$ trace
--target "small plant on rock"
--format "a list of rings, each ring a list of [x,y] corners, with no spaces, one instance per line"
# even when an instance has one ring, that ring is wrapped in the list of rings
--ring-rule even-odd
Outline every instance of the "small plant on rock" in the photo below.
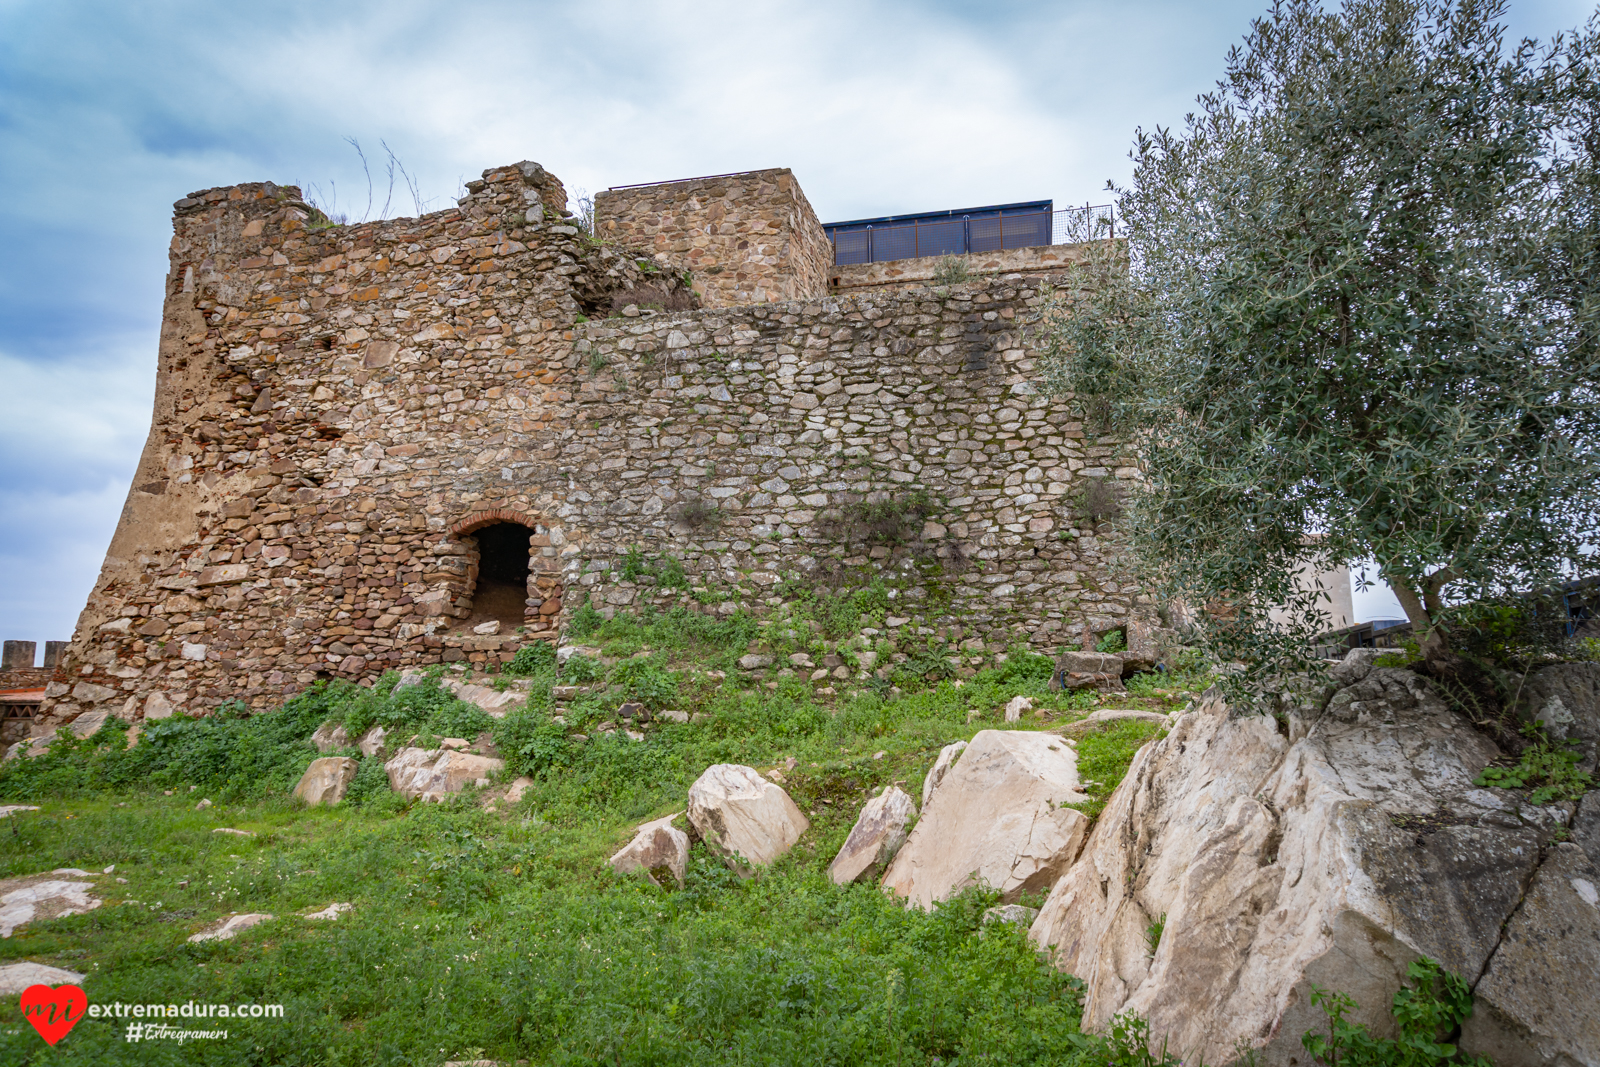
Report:
[[[1538,724],[1530,723],[1522,727],[1522,734],[1533,742],[1522,751],[1518,764],[1511,767],[1486,767],[1477,777],[1475,785],[1515,789],[1532,788],[1527,799],[1530,804],[1541,805],[1567,800],[1578,801],[1593,784],[1593,776],[1578,769],[1580,755],[1571,741],[1551,741]]]
[[[713,531],[721,525],[723,517],[721,511],[714,502],[696,498],[684,502],[679,511],[679,519],[693,531]]]
[[[1159,917],[1147,926],[1145,938],[1148,946],[1147,956],[1153,958],[1157,953],[1167,919],[1167,913],[1163,912]]]
[[[1487,1058],[1462,1055],[1457,1047],[1445,1040],[1459,1031],[1460,1024],[1473,1013],[1472,993],[1463,978],[1445,971],[1432,959],[1418,958],[1406,970],[1411,985],[1395,993],[1391,1009],[1401,1035],[1398,1040],[1373,1037],[1362,1024],[1345,1022],[1345,1016],[1357,1003],[1346,994],[1313,986],[1311,1000],[1328,1016],[1327,1036],[1309,1031],[1302,1038],[1302,1045],[1323,1067],[1432,1067],[1449,1064],[1465,1067],[1493,1067]]]
[[[1126,651],[1127,647],[1123,629],[1118,629],[1107,633],[1098,640],[1096,646],[1096,651],[1105,654],[1116,654]]]
[[[525,676],[545,671],[554,671],[556,664],[554,646],[548,642],[541,641],[521,647],[503,670],[504,675]]]

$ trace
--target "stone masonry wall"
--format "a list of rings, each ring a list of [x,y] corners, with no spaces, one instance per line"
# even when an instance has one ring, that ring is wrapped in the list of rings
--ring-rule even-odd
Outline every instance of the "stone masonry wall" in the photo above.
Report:
[[[832,266],[829,275],[829,293],[841,295],[872,289],[902,289],[935,284],[939,273],[945,266],[947,257],[922,257],[911,259]],[[1046,275],[1059,273],[1082,257],[1084,246],[1080,244],[1060,244],[965,255],[957,258],[964,265],[970,278],[1009,274]]]
[[[1035,280],[1011,275],[949,288],[580,321],[619,290],[659,281],[611,246],[594,244],[562,219],[565,192],[537,163],[487,170],[457,207],[422,218],[329,226],[290,188],[262,182],[196,193],[177,203],[152,426],[115,537],[41,713],[44,729],[94,707],[131,719],[207,710],[229,698],[265,708],[322,676],[369,677],[387,668],[454,660],[507,660],[526,637],[551,636],[585,596],[604,609],[685,599],[620,566],[630,547],[681,558],[701,610],[767,609],[785,578],[859,583],[881,573],[906,607],[885,623],[924,631],[956,618],[974,635],[1072,647],[1125,621],[1138,596],[1117,578],[1113,551],[1072,515],[1072,498],[1094,477],[1132,477],[1065,412],[1033,393],[1026,323],[1041,298]],[[475,530],[505,520],[533,530],[523,635],[470,630],[478,560]],[[927,514],[911,545],[871,544],[838,519],[861,501],[920,502]]]
[[[690,271],[706,306],[719,307],[820,297],[825,293],[833,256],[826,234],[790,170],[781,168],[643,186],[606,190],[595,197],[595,225],[598,237],[650,255],[673,269]]]
[[[587,323],[577,333],[576,351],[595,372],[576,393],[580,422],[602,427],[599,460],[582,466],[569,511],[589,533],[592,552],[617,556],[634,544],[670,551],[695,575],[741,589],[746,603],[791,577],[808,585],[820,567],[857,568],[856,583],[875,570],[900,579],[903,606],[890,616],[925,633],[956,620],[967,635],[995,643],[1022,636],[1042,646],[1080,647],[1085,637],[1126,625],[1136,592],[1117,580],[1111,548],[1076,516],[1075,501],[1091,478],[1134,478],[1111,444],[1091,444],[1074,414],[1035,393],[1024,325],[1041,301],[1037,281],[1013,275],[954,287]],[[929,499],[920,545],[904,547],[847,540],[832,531],[853,502],[905,503],[921,492]],[[652,587],[621,580],[615,567],[593,563],[577,581],[602,603],[615,607],[665,601]],[[717,509],[715,530],[699,534],[684,517],[689,502]]]

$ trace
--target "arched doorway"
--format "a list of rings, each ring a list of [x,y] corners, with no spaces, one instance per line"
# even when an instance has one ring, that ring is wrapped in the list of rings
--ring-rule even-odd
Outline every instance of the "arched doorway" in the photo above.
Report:
[[[468,627],[492,620],[499,621],[503,632],[513,631],[525,623],[529,595],[530,547],[534,530],[519,523],[499,522],[481,528],[472,535],[477,542],[477,573],[472,595],[472,607]]]
[[[536,519],[517,510],[499,509],[474,513],[457,523],[451,531],[465,546],[468,566],[466,588],[469,604],[463,620],[454,627],[465,632],[490,621],[498,621],[500,633],[512,634],[521,626],[529,634],[555,632],[561,607],[562,584],[556,550],[561,537]]]

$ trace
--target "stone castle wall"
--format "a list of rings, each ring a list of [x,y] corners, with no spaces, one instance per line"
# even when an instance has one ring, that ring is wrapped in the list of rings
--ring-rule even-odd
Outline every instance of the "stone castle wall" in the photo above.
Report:
[[[1073,517],[1073,499],[1093,477],[1132,477],[1065,412],[1032,392],[1026,323],[1041,299],[1035,279],[1009,275],[953,287],[589,320],[622,289],[661,282],[624,251],[588,240],[563,219],[565,192],[537,163],[488,170],[457,209],[352,227],[325,225],[293,188],[258,183],[197,193],[177,203],[152,428],[106,561],[46,700],[46,724],[94,707],[132,718],[206,710],[229,698],[264,708],[322,676],[364,677],[392,667],[452,660],[507,660],[526,636],[551,635],[585,597],[604,609],[685,599],[620,566],[630,547],[681,558],[700,608],[765,610],[785,579],[858,583],[880,573],[905,606],[885,624],[925,632],[957,620],[971,636],[1072,647],[1126,621],[1137,595],[1117,578],[1111,549]],[[479,528],[508,519],[533,529],[523,635],[472,632]],[[921,525],[898,543],[876,543],[850,520],[862,502],[916,511]]]
[[[1134,478],[1134,469],[1118,466],[1114,446],[1090,444],[1074,414],[1036,394],[1024,326],[1042,299],[1036,282],[1016,275],[954,287],[586,323],[576,333],[575,356],[591,375],[575,394],[580,423],[601,427],[564,513],[588,532],[593,548],[615,559],[631,545],[670,550],[693,573],[742,589],[747,602],[789,578],[806,579],[822,566],[881,567],[903,578],[902,618],[923,629],[958,620],[968,635],[1003,643],[1013,636],[1078,647],[1086,631],[1100,634],[1125,624],[1134,591],[1116,581],[1110,548],[1076,514],[1076,501],[1091,478]],[[924,499],[928,510],[906,545],[882,544],[838,530],[858,501],[888,510]],[[602,563],[577,579],[602,603],[620,607],[658,598],[650,586],[631,585]],[[684,517],[690,506],[716,509],[714,531],[699,532]],[[929,565],[939,577],[922,580]]]
[[[651,185],[606,190],[595,197],[595,229],[598,237],[643,252],[676,269],[689,271],[706,307],[719,307],[814,298],[825,294],[833,258],[832,246],[790,169],[780,168]]]

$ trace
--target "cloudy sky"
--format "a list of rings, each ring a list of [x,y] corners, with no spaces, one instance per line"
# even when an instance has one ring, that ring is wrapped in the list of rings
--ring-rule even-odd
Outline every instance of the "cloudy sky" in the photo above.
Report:
[[[0,638],[67,639],[110,539],[148,425],[172,201],[193,190],[253,179],[302,184],[357,219],[383,206],[382,142],[414,173],[430,210],[450,205],[461,183],[490,166],[532,158],[581,190],[773,166],[791,166],[824,221],[1048,197],[1062,203],[1102,202],[1106,179],[1125,180],[1133,128],[1178,123],[1267,0],[1195,2],[760,2],[340,2],[254,4],[0,0]],[[1591,6],[1562,0],[1523,0],[1510,11],[1513,32],[1541,37],[1580,23]],[[365,147],[378,185],[373,206],[350,136]],[[397,186],[389,214],[413,214],[412,197]],[[1357,610],[1362,618],[1394,612],[1376,599]]]

